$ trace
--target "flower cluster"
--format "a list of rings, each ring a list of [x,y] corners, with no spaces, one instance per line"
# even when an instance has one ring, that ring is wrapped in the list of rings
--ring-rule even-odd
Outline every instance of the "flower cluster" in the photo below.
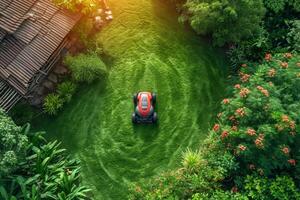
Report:
[[[276,74],[276,70],[273,68],[271,68],[268,72],[268,76],[270,77],[274,77]]]
[[[259,134],[259,136],[255,139],[254,144],[255,142],[256,147],[261,149],[264,148],[264,142],[263,144],[264,140],[264,135],[263,134]]]
[[[272,57],[273,56],[269,53],[265,54],[265,59],[267,62],[271,61]]]
[[[246,113],[245,108],[238,108],[235,112],[238,116],[243,117],[247,114]]]
[[[298,160],[295,158],[300,158],[300,153],[295,147],[300,146],[300,139],[298,124],[300,120],[299,111],[300,105],[299,96],[299,92],[300,78],[296,78],[300,72],[300,56],[289,53],[272,55],[268,53],[265,56],[265,61],[254,69],[244,63],[240,69],[238,82],[233,86],[232,97],[223,100],[221,114],[218,114],[218,124],[214,126],[213,131],[220,133],[219,137],[225,148],[231,152],[237,159],[241,168],[241,173],[249,173],[249,170],[256,170],[257,173],[263,175],[270,175],[278,169],[285,170],[290,170],[290,166],[294,166],[299,170],[297,164]],[[222,123],[222,128],[218,125]]]
[[[241,72],[240,73],[240,80],[243,82],[247,82],[251,76],[248,74]]]
[[[244,98],[247,97],[247,96],[250,92],[251,91],[247,88],[242,88],[239,93],[240,97]]]

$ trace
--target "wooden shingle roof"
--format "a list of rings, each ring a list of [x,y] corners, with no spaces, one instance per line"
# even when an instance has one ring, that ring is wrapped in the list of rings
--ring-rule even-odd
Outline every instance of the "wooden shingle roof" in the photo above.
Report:
[[[3,32],[3,37],[2,41],[0,40],[0,77],[3,79],[19,92],[20,94],[25,95],[28,91],[31,81],[36,74],[40,73],[42,68],[50,57],[57,49],[68,34],[80,18],[80,15],[75,14],[63,9],[57,7],[49,0],[0,0],[0,39]],[[10,4],[6,2],[11,2]],[[10,34],[5,34],[6,32]]]

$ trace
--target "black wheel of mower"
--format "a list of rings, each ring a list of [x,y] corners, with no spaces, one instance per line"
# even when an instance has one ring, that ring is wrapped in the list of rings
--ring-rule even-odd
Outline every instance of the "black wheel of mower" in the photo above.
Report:
[[[137,94],[136,92],[133,96],[133,101],[136,106],[137,103]]]
[[[152,101],[154,105],[156,102],[156,93],[152,93]]]
[[[157,123],[158,117],[157,118],[157,113],[155,111],[153,114],[152,121],[153,123]]]
[[[132,123],[136,124],[137,123],[137,119],[135,113],[133,113],[132,116]]]

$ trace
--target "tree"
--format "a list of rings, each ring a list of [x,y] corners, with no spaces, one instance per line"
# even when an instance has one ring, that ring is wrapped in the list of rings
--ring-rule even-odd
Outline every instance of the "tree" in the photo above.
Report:
[[[259,29],[262,18],[264,15],[265,11],[262,0],[244,0],[240,1],[228,0],[188,0],[184,6],[184,12],[180,19],[183,21],[188,21],[194,30],[198,33],[202,35],[212,35],[214,44],[218,46],[222,46],[227,43],[237,43],[254,35]]]

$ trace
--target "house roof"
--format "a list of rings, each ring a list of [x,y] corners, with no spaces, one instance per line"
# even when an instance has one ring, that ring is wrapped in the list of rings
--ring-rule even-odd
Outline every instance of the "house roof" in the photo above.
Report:
[[[34,76],[40,72],[47,61],[60,45],[64,39],[80,18],[80,15],[72,13],[64,9],[58,8],[49,0],[0,0],[0,78],[4,80],[21,94],[24,95],[28,92],[28,89]]]

